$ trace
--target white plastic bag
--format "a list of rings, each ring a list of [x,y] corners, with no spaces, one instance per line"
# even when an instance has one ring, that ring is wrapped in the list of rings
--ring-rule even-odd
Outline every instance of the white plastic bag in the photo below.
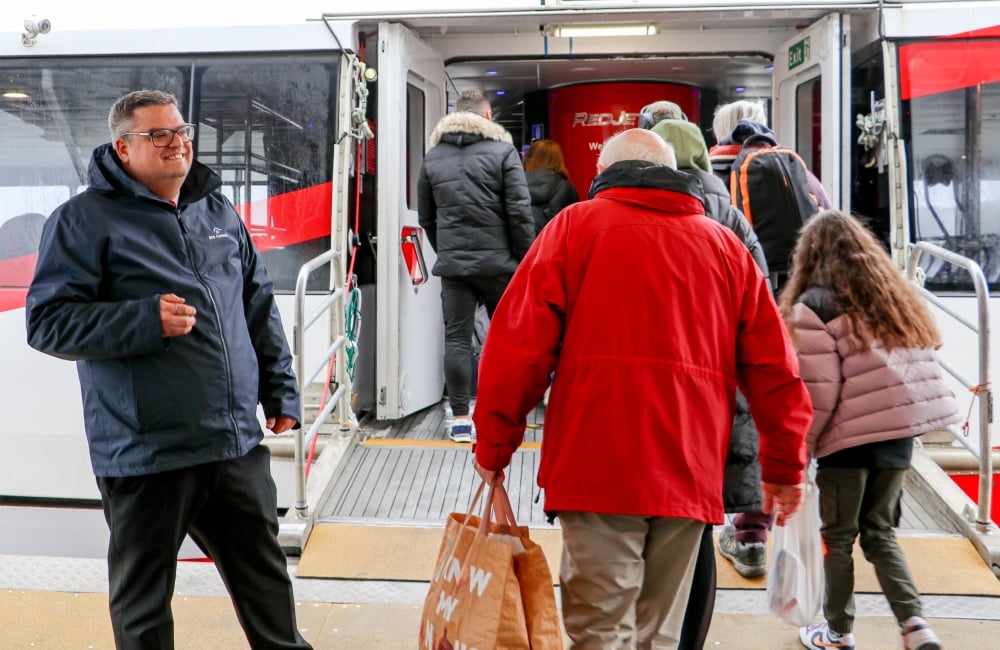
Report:
[[[820,528],[819,492],[815,480],[815,469],[812,464],[807,470],[802,507],[784,526],[775,526],[772,533],[772,557],[767,586],[767,592],[769,608],[781,621],[797,627],[803,627],[813,623],[822,606],[825,586],[824,560]]]

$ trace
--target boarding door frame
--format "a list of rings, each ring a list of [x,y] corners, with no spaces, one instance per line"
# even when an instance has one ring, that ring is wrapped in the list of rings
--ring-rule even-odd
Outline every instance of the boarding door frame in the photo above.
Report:
[[[773,75],[773,126],[780,143],[796,150],[821,181],[833,207],[847,209],[850,203],[850,115],[850,16],[834,13],[824,17],[784,43],[776,50]],[[820,98],[814,95],[818,83]]]
[[[442,55],[402,24],[382,22],[378,29],[377,189],[378,223],[376,358],[376,417],[381,420],[397,419],[441,401],[444,386],[443,359],[444,338],[439,279],[431,275],[421,278],[412,275],[413,267],[404,258],[404,250],[412,254],[416,241],[430,270],[436,257],[418,223],[416,185],[429,134],[444,113],[446,104],[445,69]]]

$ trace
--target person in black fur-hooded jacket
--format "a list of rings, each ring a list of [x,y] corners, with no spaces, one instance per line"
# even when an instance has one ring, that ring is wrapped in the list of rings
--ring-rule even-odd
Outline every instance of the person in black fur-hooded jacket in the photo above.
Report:
[[[418,220],[437,256],[431,272],[441,278],[443,315],[445,323],[445,381],[454,420],[448,435],[457,442],[472,442],[473,432],[470,411],[472,337],[477,303],[483,304],[491,316],[513,273],[533,242],[536,233],[526,180],[519,154],[513,145],[511,135],[501,126],[492,121],[492,110],[487,96],[480,90],[463,91],[456,102],[455,111],[440,120],[430,136],[430,148],[423,161],[418,180]]]

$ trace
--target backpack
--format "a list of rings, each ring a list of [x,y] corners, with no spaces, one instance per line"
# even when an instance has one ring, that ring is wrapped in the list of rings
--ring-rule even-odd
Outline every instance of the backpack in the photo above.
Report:
[[[755,231],[763,249],[769,270],[773,273],[782,273],[788,270],[790,256],[802,225],[819,210],[818,202],[810,190],[806,165],[796,151],[780,146],[772,146],[766,138],[751,136],[745,140],[730,172],[730,194],[732,204],[743,212]],[[760,140],[767,144],[753,144]]]

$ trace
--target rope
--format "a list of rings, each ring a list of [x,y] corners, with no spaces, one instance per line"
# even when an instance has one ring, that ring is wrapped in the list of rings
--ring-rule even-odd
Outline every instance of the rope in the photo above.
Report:
[[[970,386],[968,390],[973,394],[965,420],[960,429],[965,437],[969,437],[970,421],[974,405],[979,393],[987,392],[990,391],[990,382],[985,382],[974,386]]]

